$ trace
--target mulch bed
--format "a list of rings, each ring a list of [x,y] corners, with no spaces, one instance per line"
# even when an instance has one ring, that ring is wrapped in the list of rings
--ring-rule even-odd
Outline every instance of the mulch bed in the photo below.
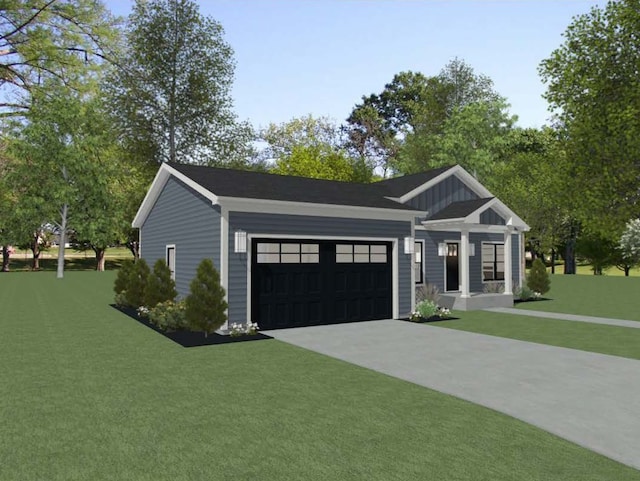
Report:
[[[544,301],[549,301],[553,300],[553,299],[541,297],[541,298],[534,299],[534,298],[526,300],[522,300],[518,299],[514,300],[514,304],[526,303]]]
[[[203,332],[182,331],[184,330],[170,332],[162,331],[152,324],[145,318],[139,317],[135,309],[122,307],[111,304],[113,308],[128,316],[143,325],[184,347],[192,347],[250,341],[272,339],[270,336],[260,333],[253,335],[246,335],[234,337],[227,335],[222,335],[215,333],[211,333],[206,338]]]
[[[423,323],[434,322],[452,320],[458,320],[461,318],[455,317],[450,317],[452,316],[444,317],[436,316],[432,316],[428,318],[422,318],[421,320],[417,321],[412,321],[408,318],[404,318],[400,319],[400,320],[413,323]]]

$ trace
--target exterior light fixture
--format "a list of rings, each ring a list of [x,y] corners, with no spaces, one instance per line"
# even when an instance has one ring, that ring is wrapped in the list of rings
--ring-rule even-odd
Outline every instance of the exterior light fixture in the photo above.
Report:
[[[234,253],[247,253],[247,232],[240,230],[237,231],[235,231],[235,240]]]

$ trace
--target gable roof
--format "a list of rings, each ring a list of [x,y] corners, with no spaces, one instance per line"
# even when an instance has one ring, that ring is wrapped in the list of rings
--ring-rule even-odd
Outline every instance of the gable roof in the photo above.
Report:
[[[464,218],[475,212],[493,199],[491,196],[487,198],[476,199],[470,200],[453,202],[432,216],[428,217],[427,221],[435,220],[456,219]]]
[[[386,194],[392,197],[400,197],[410,192],[435,178],[454,167],[455,166],[447,166],[443,167],[437,168],[424,172],[400,176],[383,180],[374,184],[385,190]]]
[[[187,177],[218,197],[227,197],[337,205],[367,207],[408,211],[422,212],[411,207],[386,198],[374,184],[370,184],[325,180],[258,172],[171,163],[169,166]]]

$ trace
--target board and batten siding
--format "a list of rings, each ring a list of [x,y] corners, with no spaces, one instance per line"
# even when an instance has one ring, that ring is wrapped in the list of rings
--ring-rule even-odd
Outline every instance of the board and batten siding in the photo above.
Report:
[[[219,206],[213,206],[211,202],[175,178],[170,177],[150,212],[141,229],[141,248],[142,256],[152,268],[157,259],[166,259],[166,245],[175,245],[176,270],[175,275],[176,287],[181,299],[189,293],[190,282],[195,276],[198,264],[205,258],[211,259],[216,269],[220,270],[220,227],[221,223]]]
[[[480,214],[480,223],[487,225],[506,225],[505,219],[501,216],[494,210],[490,208]]]
[[[408,314],[411,309],[411,256],[404,253],[404,237],[411,235],[411,221],[391,221],[295,215],[229,212],[229,247],[228,297],[230,322],[245,322],[247,318],[247,274],[249,259],[247,254],[239,254],[233,252],[235,230],[244,230],[248,235],[267,234],[299,237],[304,235],[308,240],[317,237],[350,237],[398,239],[398,295],[399,311],[401,316]]]
[[[438,255],[438,244],[449,241],[454,242],[460,242],[460,232],[415,230],[416,239],[425,241],[424,265],[425,273],[425,283],[435,284],[441,292],[445,292],[444,278],[445,270],[445,258]],[[473,233],[469,236],[470,244],[475,244],[475,256],[470,256],[469,269],[469,287],[471,292],[483,292],[484,286],[482,279],[482,267],[481,246],[482,242],[504,242],[504,235],[491,233]],[[520,260],[519,234],[512,234],[512,253],[513,257],[512,270],[512,277],[515,281],[514,286],[519,284]]]
[[[428,216],[432,216],[453,202],[478,199],[478,195],[459,179],[455,175],[451,175],[427,190],[407,201],[406,204],[421,211],[428,211]]]

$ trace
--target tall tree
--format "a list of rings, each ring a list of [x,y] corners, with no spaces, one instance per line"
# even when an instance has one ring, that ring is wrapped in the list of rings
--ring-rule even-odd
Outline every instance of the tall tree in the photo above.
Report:
[[[236,166],[245,163],[251,152],[252,128],[246,123],[238,123],[232,109],[230,93],[234,72],[233,50],[224,39],[222,25],[210,17],[201,15],[197,3],[192,0],[137,0],[129,19],[125,44],[113,77],[107,84],[111,89],[115,118],[119,120],[126,148],[146,160],[204,164],[213,165],[230,164]]]
[[[271,124],[260,132],[260,140],[266,145],[260,154],[259,159],[264,162],[274,162],[272,172],[281,174],[335,180],[365,182],[370,181],[372,176],[372,168],[365,163],[363,158],[357,155],[352,155],[345,146],[345,141],[342,129],[328,118],[315,118],[311,115],[299,118],[295,118],[288,122],[280,124]]]
[[[627,220],[640,216],[640,88],[638,82],[640,67],[640,2],[636,0],[609,1],[604,7],[593,7],[590,12],[575,17],[564,34],[565,42],[540,64],[540,74],[548,86],[546,96],[567,139],[567,165],[562,175],[572,179],[571,187],[574,201],[571,206],[592,235],[616,243]]]
[[[349,136],[354,149],[374,163],[385,174],[392,171],[409,172],[426,169],[439,161],[433,160],[434,138],[442,133],[448,120],[461,112],[471,113],[466,108],[475,103],[494,105],[505,101],[493,89],[493,83],[487,76],[477,74],[463,60],[453,59],[437,75],[430,78],[419,72],[399,72],[381,93],[363,97],[362,103],[356,105],[347,120]],[[405,149],[408,138],[413,138],[414,144]]]
[[[2,99],[0,103],[0,117],[23,115],[30,107],[31,94],[42,86],[45,81],[54,79],[72,88],[80,88],[84,81],[83,77],[90,73],[91,67],[100,65],[110,54],[111,46],[117,36],[116,21],[100,0],[2,0],[0,11],[0,91]]]

